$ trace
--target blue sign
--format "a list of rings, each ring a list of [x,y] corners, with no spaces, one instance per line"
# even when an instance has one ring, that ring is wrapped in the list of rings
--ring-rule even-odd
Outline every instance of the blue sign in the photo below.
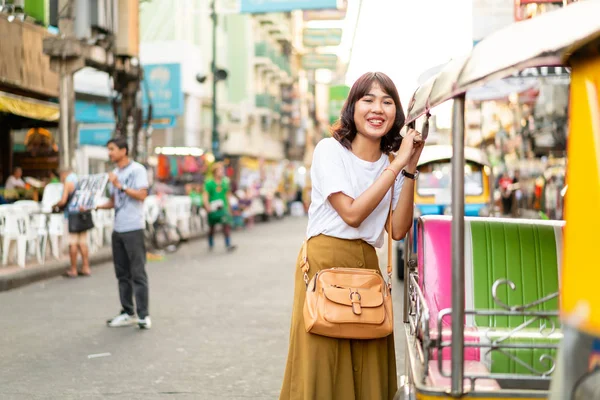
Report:
[[[241,13],[258,13],[281,12],[289,12],[295,10],[307,10],[330,9],[338,9],[338,0],[241,0]]]
[[[110,140],[113,135],[114,130],[114,126],[106,125],[91,125],[89,126],[81,126],[79,129],[79,144],[81,145],[102,146],[106,146],[108,140]]]
[[[75,104],[75,118],[77,122],[84,123],[115,123],[115,118],[112,106],[106,102],[100,102],[84,101],[78,100]]]
[[[147,86],[153,108],[153,117],[165,117],[182,115],[184,108],[184,96],[181,85],[181,64],[152,64],[150,65],[144,65],[144,78],[146,82],[142,85],[143,92],[142,94],[143,106],[146,111],[148,104],[148,95],[146,91]]]

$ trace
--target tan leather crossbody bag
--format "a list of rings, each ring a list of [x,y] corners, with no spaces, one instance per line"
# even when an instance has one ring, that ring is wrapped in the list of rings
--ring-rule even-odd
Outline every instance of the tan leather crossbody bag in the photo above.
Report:
[[[393,316],[391,290],[392,274],[392,203],[388,215],[388,245],[387,268],[388,282],[380,275],[379,270],[354,268],[333,268],[320,270],[309,282],[307,274],[310,268],[307,253],[307,242],[304,243],[302,251],[302,269],[307,287],[303,313],[306,332],[334,338],[353,339],[375,339],[389,336],[393,331]],[[394,190],[392,185],[392,200]]]

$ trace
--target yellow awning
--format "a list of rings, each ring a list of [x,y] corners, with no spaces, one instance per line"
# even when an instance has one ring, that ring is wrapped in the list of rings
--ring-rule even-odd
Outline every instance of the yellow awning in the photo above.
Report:
[[[55,122],[59,120],[60,113],[58,104],[53,103],[16,95],[4,92],[0,92],[0,112],[5,112],[10,113],[24,117],[38,120]]]

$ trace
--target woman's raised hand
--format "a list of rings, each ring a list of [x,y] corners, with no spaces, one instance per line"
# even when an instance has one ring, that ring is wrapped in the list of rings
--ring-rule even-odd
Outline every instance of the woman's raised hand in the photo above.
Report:
[[[411,168],[414,162],[415,169],[424,144],[420,133],[413,129],[408,128],[407,132],[403,139],[400,147],[392,164],[399,171],[411,164]]]

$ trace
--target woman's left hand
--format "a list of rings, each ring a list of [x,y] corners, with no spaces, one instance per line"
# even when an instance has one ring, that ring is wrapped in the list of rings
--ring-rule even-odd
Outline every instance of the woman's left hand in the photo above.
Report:
[[[419,159],[425,144],[425,141],[421,140],[414,142],[411,156],[410,157],[409,161],[406,167],[407,172],[412,173],[416,172]]]

